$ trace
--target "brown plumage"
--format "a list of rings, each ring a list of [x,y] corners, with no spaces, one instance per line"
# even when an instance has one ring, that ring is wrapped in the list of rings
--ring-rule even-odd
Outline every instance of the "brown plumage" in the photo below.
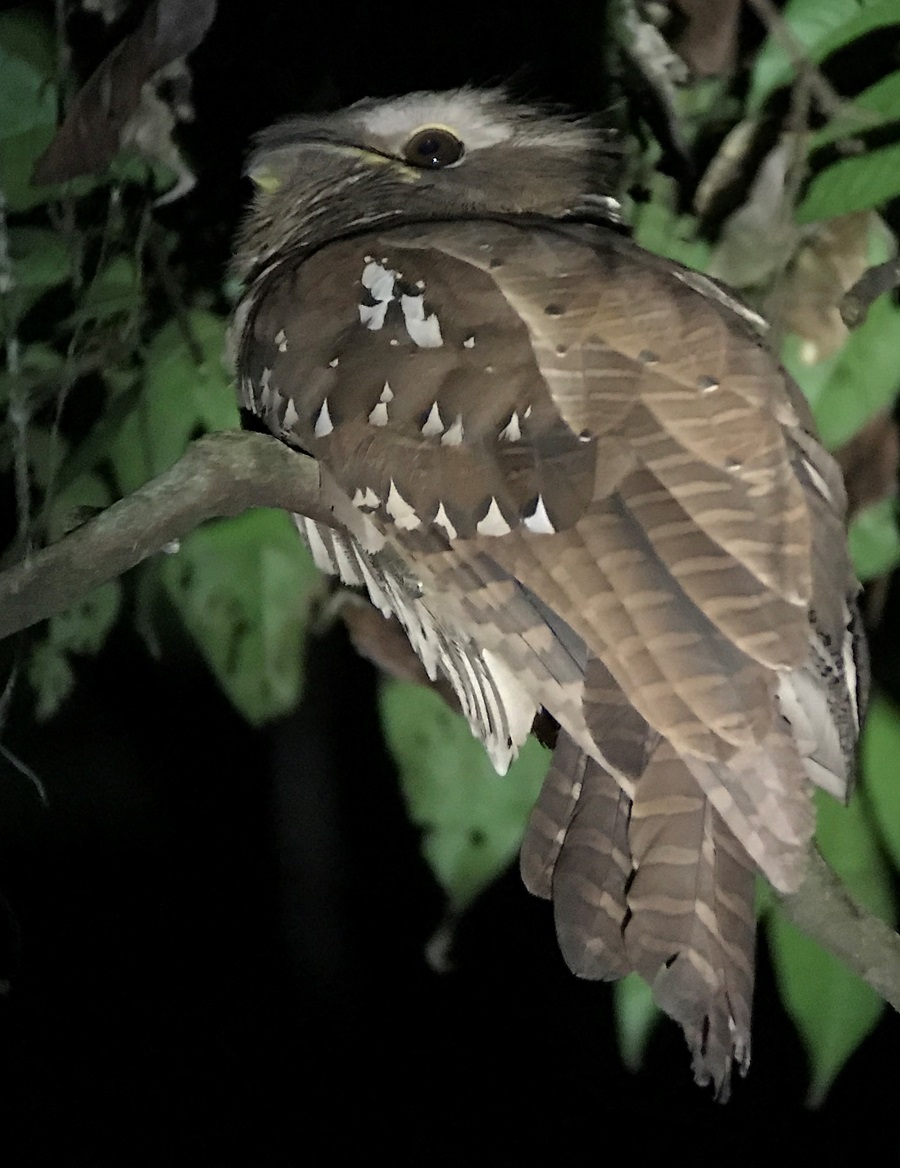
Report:
[[[764,345],[765,324],[713,281],[641,251],[620,229],[608,190],[616,144],[586,123],[511,103],[499,92],[462,91],[359,104],[339,114],[297,120],[264,134],[249,167],[261,188],[245,230],[238,260],[248,288],[234,326],[242,400],[276,435],[319,460],[339,529],[297,519],[319,565],[366,590],[383,613],[397,615],[430,675],[448,678],[471,725],[503,772],[542,709],[560,725],[551,768],[522,846],[522,872],[530,890],[553,901],[562,954],[580,976],[612,979],[636,969],[687,1035],[698,1079],[727,1096],[731,1065],[748,1066],[753,975],[753,876],[758,868],[783,892],[798,887],[813,826],[812,782],[842,797],[851,777],[863,689],[841,475],[815,438],[804,400]]]

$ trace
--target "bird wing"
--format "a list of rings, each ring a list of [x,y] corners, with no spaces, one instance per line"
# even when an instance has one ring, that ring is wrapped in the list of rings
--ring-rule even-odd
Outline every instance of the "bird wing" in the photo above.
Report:
[[[431,676],[444,672],[499,770],[505,769],[542,706],[560,725],[554,758],[522,846],[522,872],[528,888],[552,899],[561,949],[572,970],[585,977],[616,977],[635,969],[651,983],[659,1005],[681,1024],[693,1052],[696,1077],[726,1096],[732,1063],[748,1066],[752,993],[754,863],[784,891],[798,886],[814,824],[810,780],[840,795],[847,789],[862,700],[853,580],[845,549],[843,487],[836,466],[815,440],[804,401],[763,345],[754,316],[714,282],[649,255],[616,233],[589,226],[537,226],[492,222],[431,223],[337,241],[308,256],[282,258],[251,288],[239,321],[243,401],[281,438],[316,457],[338,528],[297,520],[320,566],[368,589],[376,606],[398,616]]]
[[[513,701],[544,707],[627,789],[638,770],[608,757],[589,724],[585,668],[596,658],[646,732],[671,742],[722,817],[763,870],[781,887],[796,887],[812,825],[806,766],[781,707],[789,701],[813,733],[821,720],[842,725],[816,776],[837,791],[845,785],[853,720],[841,713],[846,678],[837,668],[830,698],[821,699],[819,679],[841,657],[854,585],[843,547],[843,491],[832,463],[810,436],[802,402],[736,303],[709,281],[649,255],[616,233],[596,228],[555,229],[479,222],[431,224],[340,241],[270,272],[245,327],[242,366],[245,398],[274,431],[315,456],[331,475],[354,540],[371,558],[363,568],[344,537],[331,537],[331,567],[364,584],[372,563],[396,578],[422,650],[440,666],[456,642],[472,639],[495,660],[466,685],[465,710],[484,738],[524,734],[531,717],[502,718]],[[810,671],[810,608],[825,617],[836,653]],[[381,607],[398,610],[397,594]]]

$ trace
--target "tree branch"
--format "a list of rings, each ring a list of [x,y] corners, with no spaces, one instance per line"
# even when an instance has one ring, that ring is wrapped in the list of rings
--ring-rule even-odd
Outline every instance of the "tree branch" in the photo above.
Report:
[[[872,914],[855,900],[815,847],[811,847],[805,880],[794,894],[778,897],[782,912],[788,920],[825,950],[839,959],[896,1010],[900,1013],[900,936],[886,923]]]
[[[225,430],[205,436],[194,442],[174,466],[52,545],[29,555],[21,562],[0,573],[0,640],[62,611],[93,588],[118,576],[211,518],[236,515],[252,507],[273,507],[306,514],[328,525],[334,521],[320,499],[318,464],[267,435]]]
[[[229,430],[208,435],[194,442],[173,467],[57,542],[0,573],[0,639],[66,609],[89,590],[122,573],[210,519],[235,515],[253,507],[274,507],[306,515],[330,526],[334,520],[321,498],[317,463],[268,436]],[[779,898],[784,914],[806,934],[842,961],[900,1012],[900,935],[855,902],[816,850],[811,850],[807,876],[797,893]]]

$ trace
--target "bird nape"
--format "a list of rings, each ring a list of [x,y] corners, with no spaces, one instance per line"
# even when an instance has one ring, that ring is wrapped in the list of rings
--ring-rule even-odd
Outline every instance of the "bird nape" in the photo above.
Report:
[[[334,527],[296,517],[319,567],[362,589],[385,615],[397,616],[430,675],[448,678],[472,729],[503,773],[542,710],[559,725],[551,767],[522,844],[522,873],[530,890],[552,900],[561,951],[578,976],[609,980],[637,970],[688,1037],[696,1078],[727,1098],[732,1067],[748,1069],[754,958],[754,876],[757,869],[784,893],[798,888],[814,826],[813,784],[843,799],[850,785],[866,684],[854,578],[846,550],[844,489],[838,467],[818,443],[804,397],[765,346],[765,323],[715,281],[643,251],[620,228],[613,191],[620,150],[613,136],[583,119],[511,102],[502,91],[462,90],[359,103],[338,113],[297,118],[261,134],[248,167],[258,189],[237,252],[246,290],[234,326],[241,399],[276,436],[317,460]]]

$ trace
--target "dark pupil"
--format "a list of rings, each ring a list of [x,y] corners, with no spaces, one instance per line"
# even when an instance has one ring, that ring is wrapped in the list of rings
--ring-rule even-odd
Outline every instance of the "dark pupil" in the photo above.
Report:
[[[445,166],[457,161],[462,155],[462,144],[452,134],[425,131],[419,136],[413,138],[408,144],[405,152],[407,160],[418,166],[435,168]]]
[[[437,137],[426,137],[419,142],[416,147],[416,152],[423,158],[429,158],[433,161],[437,161],[441,152],[442,143]]]

